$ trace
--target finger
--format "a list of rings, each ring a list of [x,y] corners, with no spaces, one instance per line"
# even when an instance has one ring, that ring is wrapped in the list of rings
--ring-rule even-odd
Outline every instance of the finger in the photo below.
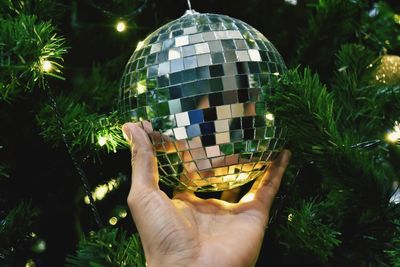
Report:
[[[256,180],[249,192],[239,201],[242,203],[249,202],[253,202],[255,201],[261,203],[261,207],[260,207],[263,211],[268,212],[272,204],[274,198],[280,186],[281,181],[284,173],[289,162],[292,153],[288,150],[283,150],[279,155],[274,161],[263,176]]]
[[[239,195],[240,191],[240,187],[235,188],[230,190],[223,191],[221,195],[221,200],[232,203],[236,203],[238,200]]]
[[[152,145],[146,132],[140,127],[137,124],[131,123],[124,124],[122,129],[124,133],[125,138],[127,139],[131,146],[132,157],[131,161],[132,167],[132,174],[131,193],[135,194],[137,192],[143,191],[155,190],[159,189],[158,184],[158,174],[157,161],[153,151]]]

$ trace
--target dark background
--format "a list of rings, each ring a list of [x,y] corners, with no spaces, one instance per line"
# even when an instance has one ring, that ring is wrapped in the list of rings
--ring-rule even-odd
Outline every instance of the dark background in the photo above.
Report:
[[[28,258],[33,258],[39,266],[63,266],[66,255],[74,252],[82,233],[97,228],[87,205],[83,203],[83,191],[80,180],[64,147],[44,142],[35,119],[40,106],[47,102],[43,92],[34,91],[10,104],[0,103],[2,140],[0,144],[8,144],[2,151],[0,160],[8,164],[11,179],[0,182],[0,193],[11,203],[24,199],[31,200],[34,206],[41,212],[34,225],[35,233],[46,241],[46,249],[42,254],[21,255],[21,265]],[[66,37],[69,53],[65,55],[64,72],[67,81],[51,81],[51,85],[57,93],[67,93],[83,86],[86,78],[90,73],[94,63],[103,64],[108,70],[110,79],[119,80],[125,65],[138,42],[167,22],[182,16],[187,8],[186,0],[149,0],[142,13],[129,17],[128,30],[123,33],[116,33],[115,24],[119,16],[127,14],[142,2],[135,1],[77,0],[59,2],[59,9],[48,16],[58,25],[60,33]],[[244,21],[261,31],[276,47],[291,68],[299,63],[295,60],[296,50],[301,31],[305,30],[308,13],[307,5],[313,1],[299,1],[294,7],[281,0],[252,0],[248,1],[218,0],[192,0],[192,8],[199,12],[224,14]],[[120,151],[116,153],[101,153],[94,161],[91,155],[85,160],[86,153],[82,151],[75,155],[86,171],[92,187],[105,182],[121,173],[128,177],[118,190],[111,193],[102,201],[97,203],[103,222],[107,223],[115,206],[125,204],[129,185],[130,165],[130,156],[128,151]],[[266,240],[260,255],[258,266],[266,266],[265,261],[268,256],[270,266],[279,266],[279,253],[268,246]],[[136,231],[129,216],[119,222],[117,226],[123,226],[131,232]],[[114,107],[115,103],[110,103],[97,112],[108,112]],[[301,59],[304,66],[313,61],[311,57]],[[394,7],[399,7],[398,1],[387,1]],[[112,11],[113,15],[106,15],[102,10]],[[115,92],[115,100],[118,96],[117,86]]]

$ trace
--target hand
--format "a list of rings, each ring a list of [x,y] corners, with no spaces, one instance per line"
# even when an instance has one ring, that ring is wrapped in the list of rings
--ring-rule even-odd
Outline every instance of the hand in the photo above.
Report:
[[[234,201],[238,190],[225,191],[220,199],[200,199],[191,191],[176,192],[171,200],[158,186],[159,177],[156,158],[150,141],[146,132],[138,126],[132,123],[128,123],[123,126],[125,136],[131,144],[132,158],[132,180],[130,192],[127,201],[141,238],[148,266],[174,266],[216,266],[220,267],[255,266],[269,217],[269,211],[273,200],[279,188],[282,177],[290,158],[289,150],[284,150],[273,163],[265,174],[256,180],[249,192],[237,203],[231,203],[227,201]]]

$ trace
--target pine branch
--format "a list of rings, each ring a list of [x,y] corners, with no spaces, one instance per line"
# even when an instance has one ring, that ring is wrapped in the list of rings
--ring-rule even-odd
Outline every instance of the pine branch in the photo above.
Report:
[[[380,1],[375,3],[371,9],[363,15],[361,22],[360,27],[356,29],[357,34],[362,42],[369,46],[374,51],[394,53],[400,49],[400,44],[399,40],[400,32],[400,25],[399,21],[400,19],[393,8],[389,4],[387,1]]]
[[[357,18],[360,16],[362,1],[319,0],[316,4],[310,5],[312,8],[306,28],[301,33],[296,56],[294,60],[294,64],[302,64],[310,66],[314,70],[318,70],[319,74],[324,78],[328,78],[333,62],[332,51],[336,51],[342,43],[350,41],[354,36],[354,29],[358,27],[358,22]]]
[[[134,267],[144,267],[146,264],[143,249],[141,245],[139,237],[137,234],[130,236],[123,230],[106,228],[91,234],[88,238],[84,239],[79,242],[76,255],[69,255],[66,260],[66,266],[71,267],[85,267],[89,266],[98,267],[106,266],[113,267],[127,266]]]
[[[352,233],[347,233],[345,240],[347,241],[340,246],[350,246],[354,243],[362,244],[370,250],[364,254],[365,258],[374,257],[371,261],[380,262],[382,256],[379,251],[392,236],[390,222],[391,218],[388,212],[388,204],[390,196],[390,191],[387,186],[389,182],[383,168],[377,164],[374,152],[363,151],[350,147],[362,137],[354,136],[354,129],[339,129],[341,110],[334,100],[333,95],[319,81],[318,77],[307,69],[301,74],[296,70],[289,70],[275,87],[276,91],[274,95],[269,97],[270,110],[288,129],[288,139],[295,154],[307,162],[313,162],[324,178],[318,195],[324,197],[327,193],[330,198],[325,201],[325,211],[340,215],[336,219],[331,217],[330,221],[349,229],[353,229]],[[344,192],[344,194],[329,194],[337,190]]]
[[[4,100],[9,101],[11,97],[16,95],[23,90],[32,90],[39,78],[44,75],[62,78],[60,75],[62,66],[59,62],[63,60],[62,56],[66,53],[66,49],[64,45],[64,39],[56,34],[54,26],[48,22],[40,22],[35,15],[29,16],[21,15],[16,18],[10,19],[0,18],[0,82],[0,100]],[[48,62],[52,67],[51,71],[46,71],[42,69],[43,62]]]
[[[51,0],[4,0],[0,2],[0,13],[2,17],[7,18],[11,18],[22,15],[26,15],[28,16],[33,15],[37,16],[41,20],[54,20],[54,18],[60,16],[66,10],[62,6],[62,4],[57,1]]]
[[[85,151],[85,153],[95,153],[104,148],[109,152],[116,152],[116,150],[128,146],[122,135],[121,130],[121,124],[117,112],[106,114],[91,113],[85,104],[75,103],[73,99],[60,96],[56,100],[59,110],[62,115],[61,119],[63,123],[66,137],[74,151]],[[60,135],[60,131],[56,116],[50,107],[48,105],[38,113],[37,120],[42,130],[41,134],[46,141],[54,144],[59,145],[62,140]]]
[[[393,237],[390,243],[390,247],[384,251],[386,254],[391,264],[391,266],[396,267],[400,267],[400,220],[396,219],[393,223],[397,226],[393,235]],[[400,205],[397,205],[397,209],[400,209]]]
[[[323,206],[318,203],[314,200],[309,201],[304,201],[299,204],[298,208],[288,208],[288,217],[287,224],[282,227],[282,239],[281,244],[288,249],[293,248],[296,250],[302,250],[301,254],[308,253],[312,254],[319,259],[321,263],[326,263],[333,254],[333,250],[342,242],[338,238],[341,233],[334,229],[333,225],[326,224],[321,217],[321,213]]]
[[[28,235],[31,230],[31,227],[35,219],[38,215],[38,211],[34,208],[30,202],[21,201],[10,211],[4,219],[0,220],[0,259],[5,258],[9,255],[24,242],[31,238]]]

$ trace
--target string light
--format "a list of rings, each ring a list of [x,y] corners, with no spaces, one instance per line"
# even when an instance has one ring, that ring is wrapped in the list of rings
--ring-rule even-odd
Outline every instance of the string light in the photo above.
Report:
[[[118,221],[119,220],[115,217],[111,217],[109,220],[109,224],[112,225],[116,225]]]
[[[400,14],[396,14],[395,13],[394,18],[395,23],[400,24]]]
[[[102,148],[105,144],[106,146],[106,144],[108,140],[108,138],[104,136],[99,136],[98,139],[98,143]]]
[[[41,68],[42,72],[50,72],[53,68],[52,63],[50,61],[46,60],[41,60]]]
[[[125,218],[127,215],[127,211],[126,210],[122,210],[118,212],[120,213],[117,215],[121,218]]]
[[[267,113],[265,116],[266,119],[270,121],[273,121],[274,119],[274,115],[271,113]]]
[[[32,247],[32,251],[36,252],[37,253],[43,253],[46,249],[46,242],[44,240],[40,239],[35,242],[35,243]]]
[[[399,122],[396,121],[395,124],[394,128],[393,126],[393,131],[391,131],[387,134],[386,139],[387,141],[391,143],[395,143],[400,142],[400,126]]]
[[[288,216],[288,221],[290,221],[290,223],[293,219],[293,215],[291,212]]]
[[[28,259],[28,260],[25,265],[25,267],[35,267],[36,266],[35,262],[31,259]]]
[[[126,30],[127,26],[125,22],[124,21],[121,21],[117,22],[116,26],[116,30],[119,32],[122,32]]]
[[[99,201],[105,198],[106,195],[112,191],[118,188],[120,183],[120,178],[116,179],[112,179],[105,184],[98,185],[91,194],[94,201]],[[84,201],[87,205],[88,204],[90,203],[88,195],[84,197]]]

